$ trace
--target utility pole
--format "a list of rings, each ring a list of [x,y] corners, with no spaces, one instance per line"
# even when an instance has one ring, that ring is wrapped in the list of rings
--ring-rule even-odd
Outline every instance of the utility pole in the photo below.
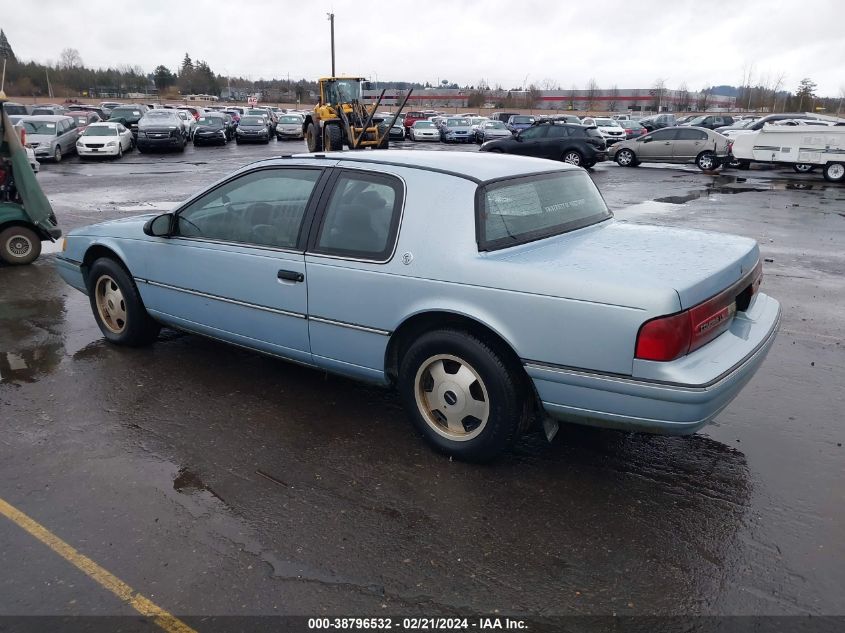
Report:
[[[327,13],[328,19],[330,22],[331,44],[331,76],[334,77],[335,75],[335,54],[334,31],[334,13]]]

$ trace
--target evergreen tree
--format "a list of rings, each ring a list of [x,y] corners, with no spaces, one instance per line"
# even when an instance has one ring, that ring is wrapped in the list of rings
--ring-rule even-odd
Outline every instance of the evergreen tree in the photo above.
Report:
[[[0,58],[7,59],[16,60],[15,55],[9,43],[5,34],[1,28],[0,30]]]

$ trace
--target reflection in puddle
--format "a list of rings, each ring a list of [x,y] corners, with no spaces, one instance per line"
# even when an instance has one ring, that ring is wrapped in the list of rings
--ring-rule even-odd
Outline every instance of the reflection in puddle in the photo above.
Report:
[[[682,195],[674,195],[655,198],[654,202],[673,204],[684,204],[693,200],[708,197],[715,194],[731,195],[745,193],[761,193],[770,191],[810,190],[825,191],[827,186],[811,182],[779,182],[759,183],[754,186],[735,186],[739,184],[747,182],[747,178],[725,175],[720,175],[714,179],[711,184],[702,189],[691,191]]]

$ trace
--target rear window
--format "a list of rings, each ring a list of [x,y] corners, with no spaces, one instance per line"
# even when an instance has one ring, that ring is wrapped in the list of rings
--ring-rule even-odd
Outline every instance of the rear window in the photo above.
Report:
[[[582,171],[567,171],[503,180],[479,188],[477,195],[477,238],[479,250],[486,251],[504,248],[560,234],[605,220],[612,216],[598,190],[588,175]]]
[[[27,115],[27,111],[25,106],[7,103],[2,106],[8,115]]]

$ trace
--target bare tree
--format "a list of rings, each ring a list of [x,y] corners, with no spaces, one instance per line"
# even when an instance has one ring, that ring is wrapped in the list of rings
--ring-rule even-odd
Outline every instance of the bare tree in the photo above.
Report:
[[[597,83],[595,79],[591,78],[588,83],[587,88],[587,93],[586,97],[587,101],[587,109],[590,111],[594,110],[596,100],[599,92],[599,88]]]
[[[711,87],[706,87],[699,93],[697,101],[696,108],[699,112],[706,112],[708,105],[709,99],[711,92]]]
[[[746,109],[750,109],[751,91],[752,93],[751,85],[753,81],[754,69],[754,63],[746,63],[743,69],[742,81],[741,81],[739,93],[737,99],[740,104],[746,101],[747,105]]]
[[[782,72],[777,78],[773,84],[772,93],[772,107],[771,111],[774,112],[776,111],[776,105],[779,92],[782,90],[785,80],[785,74]]]
[[[682,82],[678,88],[678,94],[677,111],[688,111],[690,108],[690,93],[686,82]]]
[[[572,84],[572,86],[569,92],[568,105],[568,110],[575,110],[575,103],[576,93],[578,89],[576,84]]]
[[[74,48],[64,48],[60,55],[59,67],[61,68],[68,69],[83,66],[83,62],[80,54],[78,50]]]
[[[557,83],[554,79],[548,78],[544,78],[540,83],[541,88],[546,91],[550,91],[555,90]]]
[[[615,112],[617,108],[617,104],[619,97],[619,89],[615,83],[609,90],[609,110]]]
[[[841,115],[843,104],[843,100],[845,100],[845,84],[841,84],[839,88],[839,103],[837,109],[837,116]]]
[[[666,89],[665,84],[665,80],[662,78],[657,78],[649,92],[653,99],[653,107],[656,112],[661,112]]]

